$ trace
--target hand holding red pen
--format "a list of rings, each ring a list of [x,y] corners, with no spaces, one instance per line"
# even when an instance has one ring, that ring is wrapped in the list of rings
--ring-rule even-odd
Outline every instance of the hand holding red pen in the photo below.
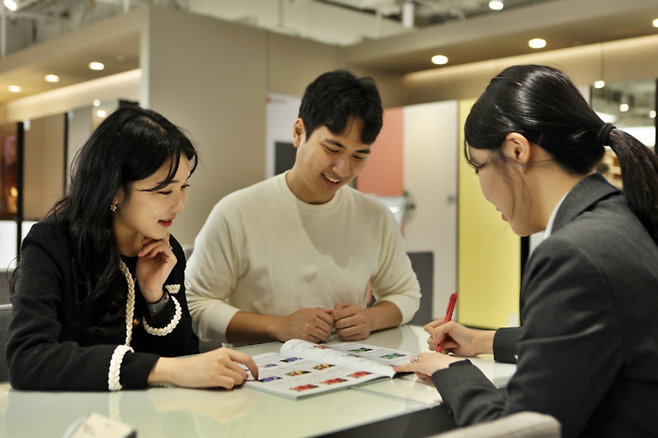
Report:
[[[427,324],[424,328],[426,332],[430,334],[428,341],[429,348],[435,352],[437,344],[445,339],[445,343],[443,344],[442,353],[453,353],[460,356],[470,357],[482,354],[493,354],[493,339],[496,332],[492,330],[480,330],[468,328],[452,320],[443,325],[443,318]]]

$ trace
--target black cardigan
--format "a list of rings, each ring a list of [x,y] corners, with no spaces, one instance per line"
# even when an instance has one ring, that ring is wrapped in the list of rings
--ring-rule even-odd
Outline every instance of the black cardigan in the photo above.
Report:
[[[114,336],[100,336],[88,333],[80,308],[76,303],[73,285],[71,243],[66,225],[53,218],[47,218],[34,225],[22,243],[18,289],[11,299],[13,306],[12,317],[8,330],[6,354],[10,381],[13,388],[27,390],[92,391],[107,391],[110,361],[117,346],[124,344],[126,335],[125,322],[120,333]],[[180,245],[172,236],[169,240],[178,261],[164,285],[180,285],[180,291],[172,295],[182,306],[182,316],[177,326],[167,336],[155,336],[147,333],[141,321],[145,316],[149,326],[156,328],[167,327],[176,311],[173,298],[159,314],[150,317],[136,282],[134,317],[141,322],[133,327],[131,346],[135,352],[125,354],[120,369],[120,382],[123,388],[146,388],[148,376],[160,356],[170,357],[198,353],[198,338],[193,332],[185,295],[184,277],[185,255]],[[136,258],[123,258],[134,278]],[[125,279],[120,286],[127,290]]]
[[[658,247],[637,218],[630,210],[620,192],[611,186],[599,175],[592,175],[582,181],[568,194],[557,213],[551,236],[536,248],[528,261],[521,292],[521,309],[523,328],[498,330],[494,340],[495,359],[513,360],[518,351],[517,370],[504,392],[496,389],[477,368],[465,362],[458,362],[432,376],[433,381],[459,425],[476,423],[526,410],[549,414],[561,421],[563,437],[591,436],[602,437],[658,437],[658,422],[655,417],[658,395]]]

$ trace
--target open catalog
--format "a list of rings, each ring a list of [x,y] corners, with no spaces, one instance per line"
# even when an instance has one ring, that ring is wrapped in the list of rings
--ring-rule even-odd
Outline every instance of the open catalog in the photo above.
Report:
[[[322,393],[356,385],[383,377],[395,377],[393,366],[406,364],[418,354],[357,343],[347,342],[329,345],[317,344],[293,338],[281,346],[280,353],[267,353],[252,357],[259,369],[259,381],[250,376],[244,385],[248,387],[293,399]]]

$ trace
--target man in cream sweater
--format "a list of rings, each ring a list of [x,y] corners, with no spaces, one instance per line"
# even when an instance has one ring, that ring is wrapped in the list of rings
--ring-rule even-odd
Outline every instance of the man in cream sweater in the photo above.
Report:
[[[246,343],[297,338],[318,342],[323,341],[335,330],[344,341],[364,339],[373,331],[396,326],[410,320],[418,308],[420,299],[419,285],[410,263],[398,225],[388,208],[375,199],[347,186],[364,168],[373,143],[381,130],[383,109],[377,88],[372,78],[358,78],[345,69],[322,74],[306,88],[293,130],[293,143],[297,150],[295,164],[290,171],[226,196],[215,206],[195,241],[195,247],[186,269],[187,296],[195,330],[202,339],[233,343]],[[376,299],[375,306],[365,308],[369,283]]]

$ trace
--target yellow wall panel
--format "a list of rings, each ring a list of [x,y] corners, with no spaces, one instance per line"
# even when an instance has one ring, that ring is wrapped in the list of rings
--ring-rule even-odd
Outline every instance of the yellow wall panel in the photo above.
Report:
[[[459,185],[458,226],[458,286],[459,294],[457,319],[461,323],[469,326],[495,329],[503,326],[514,325],[518,320],[519,304],[521,243],[519,237],[513,233],[510,226],[502,220],[501,215],[482,195],[477,175],[464,158],[462,150],[464,142],[463,126],[475,99],[460,101],[459,112],[459,161],[458,176]]]

